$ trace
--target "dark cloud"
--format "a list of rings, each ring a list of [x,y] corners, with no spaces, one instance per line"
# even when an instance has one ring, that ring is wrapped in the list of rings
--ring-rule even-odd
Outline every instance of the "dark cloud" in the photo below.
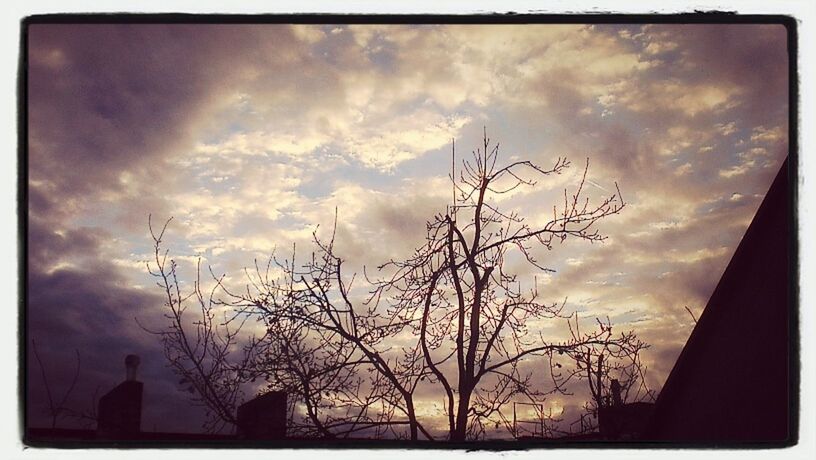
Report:
[[[785,118],[788,98],[788,66],[787,29],[781,25],[713,25],[678,26],[671,38],[676,40],[687,61],[693,62],[694,66],[679,74],[690,81],[709,80],[725,82],[744,89],[743,104],[740,111],[742,120],[755,126]]]
[[[103,393],[122,380],[122,358],[129,353],[141,353],[146,392],[144,429],[155,423],[168,430],[196,430],[200,417],[178,417],[178,413],[196,413],[174,394],[173,378],[167,369],[157,341],[137,327],[134,317],[152,318],[163,303],[158,295],[135,288],[103,248],[119,235],[98,226],[75,224],[82,211],[108,209],[114,195],[121,197],[120,223],[143,225],[145,237],[148,211],[162,211],[164,188],[179,178],[165,160],[173,151],[191,144],[191,134],[200,112],[213,103],[215,95],[230,91],[229,82],[240,78],[245,63],[265,57],[265,47],[292,42],[291,33],[283,26],[264,30],[265,46],[256,46],[259,30],[250,26],[119,25],[30,25],[28,61],[29,197],[27,316],[27,345],[36,339],[53,391],[66,387],[74,371],[74,349],[79,350],[83,362],[79,382],[67,406],[87,410],[96,387]],[[49,420],[43,412],[46,389],[31,349],[27,347],[28,406],[32,426],[45,426]]]
[[[172,374],[166,366],[158,340],[139,327],[136,318],[147,324],[155,325],[156,310],[162,306],[162,298],[155,293],[132,289],[111,263],[98,260],[92,269],[58,269],[48,274],[33,272],[29,274],[27,321],[28,330],[27,357],[27,400],[31,426],[45,426],[51,421],[44,412],[47,400],[40,365],[35,359],[32,340],[36,342],[54,398],[65,393],[76,369],[75,349],[80,353],[81,365],[77,384],[66,404],[67,408],[87,412],[92,411],[93,397],[100,397],[124,379],[124,357],[132,352],[141,356],[140,379],[146,382],[144,428],[149,429],[155,424],[165,430],[196,430],[198,413],[179,397]],[[82,419],[62,418],[58,426],[82,426]],[[174,417],[157,417],[162,410],[176,412]]]
[[[228,91],[230,82],[245,78],[241,73],[247,63],[262,56],[264,47],[254,46],[258,30],[248,26],[122,25],[31,25],[29,32],[29,51],[28,94],[31,179],[51,182],[56,187],[50,193],[70,196],[120,188],[119,175],[124,172],[135,174],[144,173],[162,177],[163,157],[190,140],[191,130],[201,110],[213,102],[214,93]],[[276,28],[266,32],[264,43],[282,45],[292,40],[285,28]]]
[[[35,269],[35,273],[53,266],[61,262],[65,262],[93,252],[102,238],[111,236],[99,228],[90,228],[58,230],[53,225],[53,221],[36,217],[32,217],[29,221],[28,232],[28,265]]]

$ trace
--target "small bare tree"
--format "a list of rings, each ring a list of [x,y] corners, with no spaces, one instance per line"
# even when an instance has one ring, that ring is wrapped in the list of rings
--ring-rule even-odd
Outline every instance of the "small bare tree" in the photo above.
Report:
[[[38,351],[36,341],[32,340],[32,349],[36,360],[40,369],[47,396],[48,404],[47,412],[51,419],[51,429],[56,428],[58,420],[62,417],[67,416],[74,416],[78,413],[67,406],[67,402],[74,390],[81,370],[81,357],[79,351],[75,349],[76,359],[76,369],[71,380],[71,382],[61,398],[57,399],[53,394],[44,363],[43,363]]]
[[[559,387],[566,387],[569,380],[577,380],[585,383],[591,399],[585,402],[584,409],[593,419],[597,419],[599,408],[621,405],[633,402],[655,401],[654,391],[649,389],[646,380],[647,367],[641,360],[641,352],[650,346],[641,341],[633,331],[622,332],[617,336],[613,335],[611,323],[608,318],[604,322],[596,318],[597,325],[611,339],[577,347],[562,353],[574,365],[564,370],[558,360],[550,360],[551,374]],[[577,313],[568,323],[572,337],[581,337],[579,317]],[[588,419],[583,419],[588,422],[582,423],[583,431],[590,432],[598,427]]]
[[[342,264],[332,256],[332,246],[324,246],[314,237],[321,252],[312,254],[311,261],[301,267],[296,267],[294,249],[291,260],[279,260],[273,256],[262,270],[256,262],[254,273],[246,271],[249,285],[245,294],[234,293],[223,284],[224,276],[217,276],[210,270],[213,284],[207,293],[203,293],[200,258],[196,271],[196,281],[185,291],[178,278],[178,265],[161,246],[170,219],[157,233],[150,224],[154,247],[154,260],[147,267],[165,294],[165,315],[169,325],[163,330],[143,329],[160,337],[169,365],[180,378],[179,383],[207,413],[204,428],[209,432],[216,432],[228,427],[237,428],[236,410],[248,387],[257,392],[256,380],[265,381],[267,389],[282,390],[296,397],[289,399],[288,430],[294,436],[344,437],[368,429],[376,437],[384,435],[396,425],[405,425],[410,422],[392,420],[398,396],[393,381],[383,382],[389,377],[387,364],[378,360],[368,346],[388,337],[378,326],[358,337],[326,320],[335,317],[330,303],[321,303],[318,293],[328,294]],[[239,336],[249,321],[263,323],[264,331],[239,343]],[[374,362],[386,367],[366,380],[360,367]],[[298,404],[302,405],[304,416],[299,415]],[[273,269],[279,276],[274,278],[270,273]],[[189,304],[197,308],[188,312]]]
[[[483,142],[457,176],[451,175],[454,198],[446,213],[434,216],[427,224],[426,242],[408,258],[380,264],[377,278],[366,276],[367,296],[353,295],[356,276],[344,274],[344,262],[334,249],[334,231],[327,241],[314,234],[315,249],[305,263],[297,264],[295,256],[282,262],[273,256],[263,270],[256,263],[244,291],[233,291],[214,275],[216,295],[205,298],[197,280],[190,295],[181,295],[175,265],[161,249],[162,234],[153,234],[157,268],[153,272],[167,296],[169,329],[160,332],[170,364],[189,382],[199,401],[210,408],[215,417],[231,423],[236,399],[241,385],[261,377],[269,387],[291,391],[303,411],[292,409],[290,418],[299,434],[329,437],[344,436],[365,431],[370,435],[435,439],[417,408],[416,391],[422,387],[441,395],[442,414],[447,421],[446,439],[458,442],[483,436],[486,425],[511,427],[502,409],[517,397],[536,403],[549,394],[566,391],[563,380],[554,376],[546,386],[533,377],[548,370],[540,364],[557,354],[574,353],[594,347],[629,347],[632,336],[613,336],[609,326],[559,339],[547,337],[529,326],[532,321],[570,320],[563,312],[565,302],[542,302],[535,279],[527,288],[505,262],[512,259],[523,260],[536,271],[553,271],[537,260],[537,247],[546,251],[569,238],[596,243],[605,239],[595,228],[596,222],[620,212],[625,207],[618,190],[592,206],[584,194],[588,162],[574,192],[565,191],[563,204],[551,207],[552,217],[539,226],[529,223],[517,212],[500,211],[496,198],[524,186],[535,186],[538,178],[562,173],[570,163],[559,157],[549,169],[522,160],[498,167],[499,145],[492,145],[485,132]],[[249,319],[263,324],[264,331],[245,343],[241,358],[232,361],[228,353],[237,345],[237,330]],[[196,333],[191,336],[182,317],[189,299],[198,304],[202,319],[193,323]],[[220,323],[214,322],[214,308],[227,312]],[[306,413],[300,422],[294,412]]]
[[[196,272],[196,279],[187,293],[179,283],[176,260],[168,259],[168,252],[160,247],[170,219],[157,234],[149,220],[150,232],[154,242],[154,265],[148,263],[148,270],[156,279],[165,296],[165,311],[164,316],[168,323],[164,330],[155,330],[142,326],[147,331],[160,337],[166,358],[173,371],[180,377],[179,384],[192,395],[195,404],[205,408],[208,414],[203,426],[207,432],[218,432],[228,425],[237,427],[236,408],[242,394],[241,384],[245,382],[244,371],[254,355],[254,342],[245,345],[239,358],[235,358],[235,348],[241,346],[238,342],[239,333],[247,318],[233,312],[224,312],[217,317],[219,302],[215,296],[222,279],[211,274],[215,280],[215,287],[205,294],[202,286],[200,260]],[[192,320],[188,319],[188,308],[191,304],[197,307]]]

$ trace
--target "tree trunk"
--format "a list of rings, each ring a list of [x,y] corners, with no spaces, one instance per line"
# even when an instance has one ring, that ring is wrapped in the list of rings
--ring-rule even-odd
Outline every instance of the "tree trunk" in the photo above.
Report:
[[[468,411],[470,406],[471,390],[467,388],[463,389],[460,389],[460,395],[457,412],[455,431],[451,433],[450,440],[457,442],[462,442],[466,440],[468,421]]]
[[[406,398],[406,404],[407,414],[409,419],[409,423],[410,439],[414,441],[418,440],[418,424],[413,403],[412,398]]]

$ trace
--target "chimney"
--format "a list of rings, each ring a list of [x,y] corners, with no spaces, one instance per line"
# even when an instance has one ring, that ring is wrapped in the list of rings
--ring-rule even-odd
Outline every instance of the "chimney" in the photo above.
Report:
[[[130,354],[125,357],[126,375],[126,381],[136,381],[136,379],[139,363],[140,365],[140,359],[138,355]]]
[[[97,436],[101,438],[114,439],[126,439],[136,435],[140,432],[143,383],[136,380],[136,373],[140,360],[137,355],[128,355],[125,359],[126,375],[126,380],[104,395],[99,401],[98,410]]]
[[[611,379],[610,389],[612,394],[612,406],[619,406],[623,404],[621,393],[621,385],[617,379]]]

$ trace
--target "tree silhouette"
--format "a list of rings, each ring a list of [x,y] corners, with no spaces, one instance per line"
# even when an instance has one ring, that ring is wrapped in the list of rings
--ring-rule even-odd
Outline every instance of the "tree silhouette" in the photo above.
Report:
[[[475,151],[454,183],[456,199],[450,214],[437,216],[428,226],[427,243],[409,260],[385,264],[396,268],[394,276],[378,285],[378,293],[398,292],[390,306],[401,319],[419,316],[418,340],[426,365],[446,394],[449,439],[460,441],[479,434],[485,420],[495,416],[501,417],[500,408],[519,395],[533,401],[563,388],[558,383],[547,392],[532,386],[532,373],[519,369],[522,362],[585,346],[615,341],[604,329],[559,342],[551,342],[541,334],[530,333],[528,322],[561,317],[564,304],[542,302],[535,284],[525,291],[516,275],[506,270],[505,261],[515,253],[539,270],[551,271],[538,261],[533,251],[534,244],[550,250],[554,243],[573,238],[594,242],[604,240],[593,226],[600,219],[619,212],[624,205],[617,192],[592,207],[582,196],[588,164],[574,193],[570,196],[566,190],[562,207],[553,206],[551,220],[535,228],[516,212],[504,213],[489,197],[509,193],[521,186],[534,186],[538,177],[562,173],[570,164],[560,157],[551,169],[544,169],[528,161],[519,161],[497,168],[499,144],[492,146],[485,132],[482,148]],[[455,359],[455,371],[449,372],[442,367]]]
[[[633,331],[621,332],[617,340],[581,345],[563,353],[575,366],[565,370],[560,370],[551,359],[551,374],[558,382],[558,386],[565,386],[567,382],[573,379],[585,382],[590,396],[584,407],[587,413],[597,420],[599,408],[625,404],[632,402],[655,401],[655,393],[647,387],[645,375],[647,368],[641,361],[641,352],[650,346],[641,341]],[[571,337],[581,337],[579,319],[577,313],[569,323]],[[599,328],[606,330],[612,337],[612,326],[608,319],[604,322],[596,318]],[[589,421],[585,424],[582,420],[582,432],[593,431],[598,426]]]
[[[155,266],[152,271],[165,291],[170,325],[160,334],[170,363],[199,402],[211,411],[210,429],[218,423],[235,423],[234,410],[243,385],[261,379],[269,388],[286,390],[292,394],[289,418],[290,435],[344,437],[354,433],[416,440],[441,438],[429,426],[433,418],[417,408],[417,392],[438,394],[447,440],[458,441],[480,438],[488,426],[512,428],[501,409],[518,398],[535,404],[551,393],[566,393],[566,379],[553,370],[546,386],[533,377],[555,368],[553,355],[573,356],[598,346],[606,350],[632,348],[633,334],[614,336],[610,325],[599,322],[598,329],[560,339],[547,337],[529,326],[533,322],[570,319],[563,312],[566,302],[541,301],[536,279],[526,285],[508,266],[508,261],[521,261],[544,273],[553,271],[539,261],[540,253],[568,239],[598,242],[604,240],[595,223],[624,209],[619,190],[594,204],[583,195],[589,160],[575,189],[547,210],[553,214],[542,224],[529,223],[520,213],[500,211],[497,198],[536,184],[540,178],[563,173],[571,164],[561,157],[548,169],[525,160],[498,167],[499,144],[492,144],[485,131],[481,145],[451,178],[453,201],[446,211],[427,221],[425,243],[404,260],[390,260],[379,266],[376,276],[364,273],[365,295],[360,297],[355,275],[346,275],[343,260],[335,249],[335,231],[325,240],[313,233],[314,249],[305,262],[298,264],[294,249],[291,257],[281,260],[273,255],[266,265],[247,270],[247,289],[234,290],[213,273],[214,288],[204,296],[198,276],[189,295],[181,293],[175,266],[161,246],[166,226],[157,234],[151,229],[155,245]],[[238,354],[238,333],[248,321],[262,325],[261,331],[244,343]],[[184,315],[189,302],[198,305],[198,320],[186,321]]]
[[[81,370],[81,356],[78,349],[75,349],[76,361],[76,368],[70,384],[63,394],[62,398],[56,399],[53,393],[46,368],[40,356],[37,346],[36,341],[32,340],[32,350],[40,371],[43,382],[46,392],[48,407],[46,411],[51,418],[51,429],[57,428],[57,423],[61,417],[69,417],[81,420],[87,423],[95,423],[97,419],[96,414],[96,395],[98,388],[94,393],[91,399],[89,409],[84,411],[75,409],[68,406],[68,401],[76,386]]]
[[[246,319],[225,313],[216,320],[216,308],[219,302],[214,298],[221,279],[216,279],[216,287],[206,295],[202,289],[200,259],[193,284],[189,292],[183,293],[177,274],[178,265],[173,259],[168,260],[168,250],[162,251],[161,246],[170,218],[159,233],[155,232],[150,221],[150,230],[154,243],[154,267],[148,262],[148,272],[158,279],[157,284],[164,292],[166,309],[164,316],[169,323],[165,329],[155,330],[140,326],[145,330],[160,337],[165,356],[172,370],[181,378],[178,383],[192,395],[194,404],[205,408],[208,414],[203,427],[208,432],[218,432],[226,426],[237,427],[236,408],[242,395],[241,386],[245,381],[242,375],[252,354],[254,340],[244,347],[243,360],[233,362],[236,355],[233,348],[239,345],[238,338]],[[187,309],[191,303],[197,307],[195,319],[188,321]],[[233,327],[234,321],[240,323]]]

